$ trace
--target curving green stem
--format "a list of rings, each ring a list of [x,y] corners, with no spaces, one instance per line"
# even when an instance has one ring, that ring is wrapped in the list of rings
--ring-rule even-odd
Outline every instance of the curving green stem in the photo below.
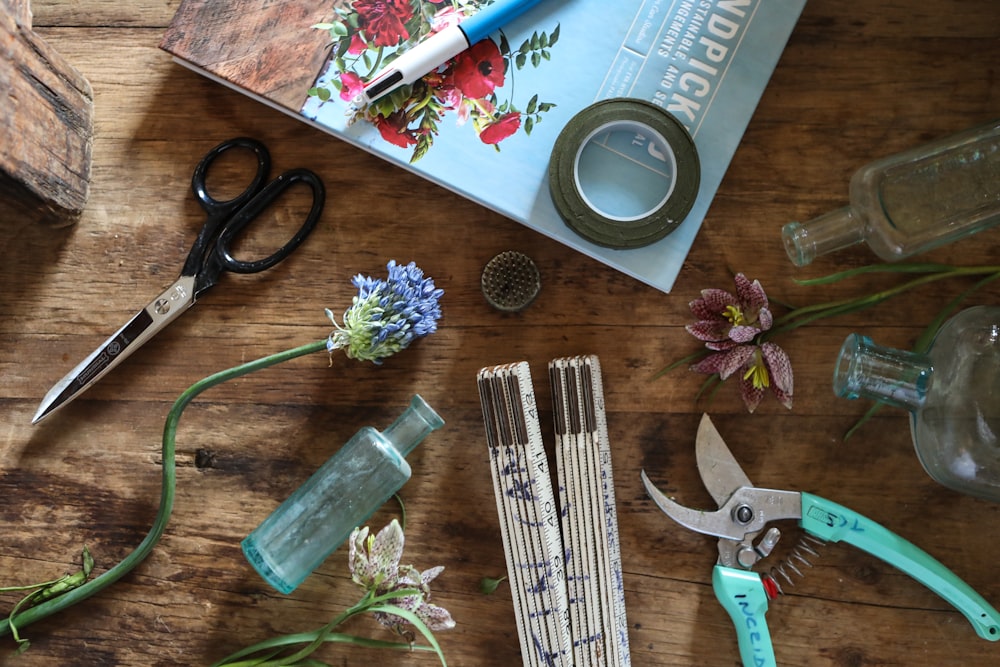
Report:
[[[0,637],[12,633],[11,622],[19,629],[65,609],[95,594],[123,577],[147,557],[161,537],[169,520],[175,497],[176,472],[175,457],[175,439],[177,427],[182,411],[197,395],[210,388],[221,383],[285,361],[326,349],[327,339],[318,341],[270,355],[214,374],[195,383],[182,393],[173,405],[167,416],[163,432],[161,497],[157,514],[149,532],[137,548],[116,565],[99,576],[55,598],[15,614],[12,619],[4,618],[0,623]]]

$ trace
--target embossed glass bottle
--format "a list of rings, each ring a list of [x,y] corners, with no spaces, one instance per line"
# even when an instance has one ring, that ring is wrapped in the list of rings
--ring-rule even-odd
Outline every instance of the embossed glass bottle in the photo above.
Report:
[[[782,236],[787,255],[796,266],[806,266],[818,256],[864,242],[882,259],[891,262],[949,243],[1000,223],[1000,120],[987,125],[968,130],[869,164],[856,171],[849,184],[850,205],[804,223],[790,222],[783,227]]]
[[[850,334],[842,347],[834,373],[834,392],[839,396],[849,398],[867,397],[909,410],[911,414],[911,433],[918,457],[925,470],[938,482],[956,491],[1000,502],[1000,307],[976,306],[960,312],[942,325],[926,355],[880,346],[864,335]]]
[[[443,426],[444,420],[417,394],[404,413],[382,433],[370,426],[362,428],[248,536],[240,544],[247,559],[267,582],[282,593],[290,593],[368,518],[411,477],[411,469],[405,458],[429,433]]]

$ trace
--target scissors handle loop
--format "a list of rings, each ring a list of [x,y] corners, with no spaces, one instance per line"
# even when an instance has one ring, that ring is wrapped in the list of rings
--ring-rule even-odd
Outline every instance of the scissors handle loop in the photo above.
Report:
[[[235,273],[256,273],[270,268],[283,260],[303,242],[316,226],[325,203],[325,188],[318,175],[307,169],[298,168],[284,172],[269,183],[225,224],[216,242],[216,256],[224,268]],[[269,256],[255,260],[242,260],[235,258],[232,254],[230,246],[237,234],[251,222],[268,206],[281,196],[284,191],[296,183],[304,183],[311,188],[313,198],[311,208],[302,225],[290,240]]]
[[[271,161],[269,153],[265,145],[258,141],[247,137],[240,137],[224,141],[210,150],[197,165],[192,177],[192,190],[201,205],[211,217],[225,217],[248,202],[262,187],[270,171]],[[208,170],[218,157],[233,148],[240,148],[251,151],[257,159],[257,169],[252,181],[241,193],[228,200],[217,200],[209,194],[206,184]]]

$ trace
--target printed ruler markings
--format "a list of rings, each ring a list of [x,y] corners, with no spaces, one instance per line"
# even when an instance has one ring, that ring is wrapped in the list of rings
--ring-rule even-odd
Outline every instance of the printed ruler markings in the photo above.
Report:
[[[572,665],[569,619],[559,515],[541,435],[535,398],[527,362],[481,369],[478,382],[490,452],[491,471],[512,592],[514,600],[523,659],[525,667],[559,667]]]
[[[502,470],[509,459],[510,447],[503,444],[501,433],[508,426],[500,415],[502,408],[501,399],[494,394],[491,372],[485,369],[479,373],[478,384],[488,444],[491,474],[495,490],[501,488]],[[512,576],[520,559],[512,552],[512,546],[518,546],[515,541],[514,515],[508,512],[499,492],[496,492],[496,500],[505,554],[519,640],[523,653],[527,655],[526,647],[531,646],[526,622],[529,617],[529,608],[525,596],[525,589]],[[525,665],[535,664],[525,657]]]
[[[589,497],[591,493],[589,476],[587,470],[587,447],[580,409],[580,388],[577,378],[577,370],[570,360],[556,359],[549,366],[552,389],[563,398],[554,402],[554,418],[564,426],[563,432],[557,434],[558,479],[566,491],[563,501],[563,534],[567,557],[568,584],[575,593],[575,607],[571,599],[571,610],[577,612],[570,617],[575,621],[573,629],[574,662],[578,666],[604,664],[603,640],[600,619],[600,601],[595,586],[598,576],[595,560],[593,525],[595,521]]]
[[[588,356],[553,360],[550,365],[557,439],[557,455],[562,452],[559,474],[560,484],[573,491],[566,494],[568,504],[563,507],[565,543],[574,545],[567,562],[570,585],[575,578],[581,580],[583,600],[579,600],[574,619],[574,644],[576,665],[612,665],[618,667],[630,666],[630,660],[617,520],[602,379],[598,357]]]
[[[594,428],[591,432],[597,439],[601,488],[601,498],[603,502],[604,534],[607,546],[606,559],[609,577],[602,580],[610,600],[615,639],[612,643],[615,665],[622,667],[631,667],[631,662],[622,565],[611,450],[607,421],[602,373],[599,358],[590,354],[586,364],[588,379],[586,384],[590,389],[593,424]]]

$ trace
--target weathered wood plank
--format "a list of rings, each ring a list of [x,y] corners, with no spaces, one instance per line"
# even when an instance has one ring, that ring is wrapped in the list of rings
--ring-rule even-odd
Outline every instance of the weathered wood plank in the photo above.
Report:
[[[84,210],[89,193],[93,121],[92,92],[89,83],[70,63],[32,30],[29,0],[1,0],[0,5],[0,235],[6,237],[12,228],[12,218],[22,217],[39,222],[58,225],[74,222]]]

